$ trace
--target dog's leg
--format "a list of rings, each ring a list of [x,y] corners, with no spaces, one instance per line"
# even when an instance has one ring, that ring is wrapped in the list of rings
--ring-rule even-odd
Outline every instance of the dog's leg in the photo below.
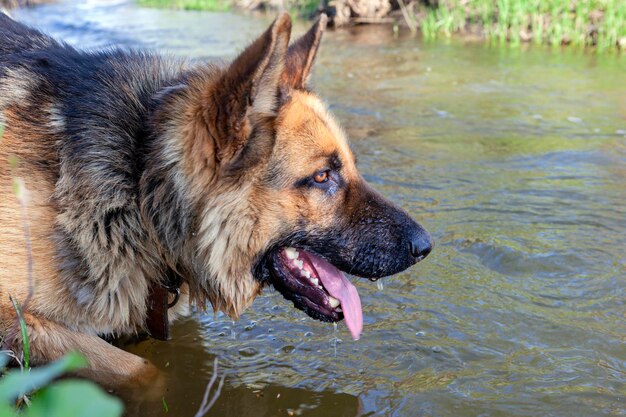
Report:
[[[66,327],[50,320],[27,313],[24,316],[28,332],[31,361],[34,365],[42,364],[59,359],[64,355],[70,352],[79,352],[88,360],[88,368],[76,372],[80,376],[84,376],[99,383],[108,388],[114,389],[124,386],[143,386],[154,385],[160,378],[159,370],[147,360],[113,346],[96,336],[72,331]],[[6,347],[16,352],[21,352],[22,341],[21,334],[14,328],[5,340]]]

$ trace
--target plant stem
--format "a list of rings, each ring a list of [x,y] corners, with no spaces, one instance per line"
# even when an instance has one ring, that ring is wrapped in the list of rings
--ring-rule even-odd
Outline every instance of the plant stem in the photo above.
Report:
[[[18,300],[14,300],[10,295],[9,298],[16,312],[19,324],[22,337],[23,347],[23,365],[25,370],[29,370],[29,362],[30,356],[29,341],[27,329],[25,321],[22,315],[22,310]]]

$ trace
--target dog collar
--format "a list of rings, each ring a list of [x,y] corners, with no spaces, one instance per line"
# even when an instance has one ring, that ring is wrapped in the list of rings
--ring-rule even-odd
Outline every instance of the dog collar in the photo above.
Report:
[[[146,323],[147,329],[151,336],[156,339],[166,341],[170,339],[168,310],[176,305],[180,297],[180,286],[182,282],[180,276],[173,271],[169,271],[166,283],[157,282],[152,285],[148,300],[148,309]],[[169,300],[171,294],[175,298],[170,302]]]

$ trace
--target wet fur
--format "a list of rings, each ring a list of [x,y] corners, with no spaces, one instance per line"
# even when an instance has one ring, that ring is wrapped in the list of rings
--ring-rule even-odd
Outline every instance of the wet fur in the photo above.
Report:
[[[341,268],[365,276],[381,276],[400,271],[415,262],[395,250],[408,244],[405,229],[414,227],[409,217],[370,189],[359,175],[343,132],[306,84],[325,23],[325,17],[289,48],[291,21],[285,14],[230,64],[189,66],[179,61],[144,53],[114,50],[94,53],[81,52],[0,15],[0,110],[5,129],[0,149],[0,327],[5,347],[20,351],[20,339],[8,294],[24,302],[28,291],[28,256],[20,205],[12,190],[12,178],[22,178],[26,187],[28,221],[30,225],[35,293],[25,308],[34,363],[45,363],[75,349],[84,353],[101,379],[149,380],[154,371],[144,360],[104,343],[99,336],[140,333],[145,328],[149,288],[173,272],[183,278],[183,298],[172,315],[184,314],[190,303],[203,307],[208,303],[236,319],[272,279],[272,252],[287,243],[313,249]],[[305,180],[334,161],[338,162],[337,175],[343,184],[334,190],[319,191]],[[12,169],[6,161],[17,156],[18,165]],[[381,233],[388,237],[380,247]],[[296,299],[285,293],[300,308]]]

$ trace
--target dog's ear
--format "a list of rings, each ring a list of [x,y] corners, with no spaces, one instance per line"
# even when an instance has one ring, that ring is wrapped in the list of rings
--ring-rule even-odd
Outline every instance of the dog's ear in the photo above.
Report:
[[[318,20],[309,30],[309,31],[297,40],[289,47],[282,79],[282,83],[293,89],[305,89],[320,43],[323,31],[325,30],[327,23],[327,15],[321,14]]]
[[[223,75],[206,110],[207,124],[216,128],[212,135],[216,144],[216,155],[219,161],[232,161],[247,145],[248,139],[258,130],[268,126],[268,120],[275,118],[280,96],[280,79],[284,70],[291,29],[291,19],[288,13],[283,13],[273,23],[268,30],[257,39],[233,61]]]

